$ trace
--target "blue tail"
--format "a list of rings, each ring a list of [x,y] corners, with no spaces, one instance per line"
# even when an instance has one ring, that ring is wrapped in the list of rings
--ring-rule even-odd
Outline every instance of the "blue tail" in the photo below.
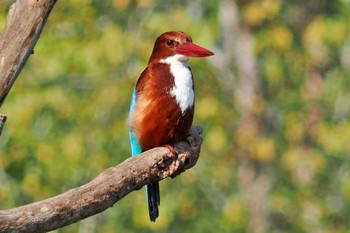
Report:
[[[146,187],[147,196],[148,200],[148,208],[150,220],[153,222],[158,218],[159,214],[159,210],[158,206],[160,205],[160,197],[159,186],[159,182],[155,182],[155,183],[148,184]]]
[[[146,185],[146,194],[148,202],[148,208],[150,220],[153,222],[158,218],[159,214],[159,210],[158,206],[160,205],[160,197],[159,186],[159,182],[157,182]],[[131,146],[132,154],[132,156],[135,156],[139,154],[143,151],[141,147],[138,142],[138,140],[130,128],[129,129],[129,134]],[[135,90],[135,88],[132,96],[132,100],[130,108],[130,114],[131,114],[135,105],[136,97]]]
[[[153,182],[155,183],[147,184],[146,187],[146,194],[148,202],[148,208],[150,220],[153,222],[158,218],[159,214],[159,210],[158,206],[160,205],[160,199],[159,182]],[[132,150],[132,155],[135,156],[143,152],[137,141],[137,139],[134,134],[131,131],[129,132]]]

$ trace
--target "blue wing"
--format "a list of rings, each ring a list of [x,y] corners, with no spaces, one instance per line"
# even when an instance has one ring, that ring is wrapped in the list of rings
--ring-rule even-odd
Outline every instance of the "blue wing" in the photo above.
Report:
[[[132,131],[130,125],[129,127],[129,135],[131,146],[132,156],[134,156],[140,154],[142,152],[142,148],[140,146],[138,142],[138,140],[135,135]],[[130,117],[135,107],[136,101],[136,86],[133,91],[131,103],[130,108]]]

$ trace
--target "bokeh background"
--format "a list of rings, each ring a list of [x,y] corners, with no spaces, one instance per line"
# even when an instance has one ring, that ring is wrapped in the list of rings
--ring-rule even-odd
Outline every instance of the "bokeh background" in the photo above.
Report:
[[[7,209],[44,199],[85,183],[107,168],[122,162],[130,155],[127,127],[128,111],[133,85],[146,65],[156,37],[167,30],[182,30],[192,35],[194,42],[215,52],[215,56],[204,59],[191,59],[190,63],[195,76],[196,94],[195,124],[204,128],[204,142],[199,162],[194,168],[175,178],[161,181],[161,215],[155,224],[149,222],[144,190],[133,192],[105,212],[56,231],[65,233],[162,232],[176,233],[247,232],[251,233],[308,232],[327,233],[350,232],[350,19],[350,0],[288,0],[225,0],[217,1],[195,0],[168,1],[156,0],[67,0],[57,1],[32,55],[0,110],[9,117],[0,140],[0,209]],[[4,28],[7,14],[11,1],[0,1],[0,31]]]

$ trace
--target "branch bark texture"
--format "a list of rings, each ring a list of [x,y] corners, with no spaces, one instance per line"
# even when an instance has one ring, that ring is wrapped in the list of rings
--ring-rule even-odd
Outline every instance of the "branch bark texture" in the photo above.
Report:
[[[6,26],[0,38],[0,107],[10,90],[21,70],[31,54],[46,21],[56,1],[57,0],[18,0],[14,3],[13,3],[8,14]]]
[[[197,126],[193,126],[190,133],[186,141],[175,144],[176,155],[171,153],[165,148],[156,148],[145,152],[140,155],[126,159],[123,163],[104,171],[89,183],[49,199],[12,209],[0,211],[0,232],[14,232],[18,233],[23,232],[47,232],[65,226],[103,211],[108,208],[113,206],[113,204],[134,190],[142,188],[145,184],[169,177],[174,177],[195,165],[198,159],[202,142],[202,129]]]

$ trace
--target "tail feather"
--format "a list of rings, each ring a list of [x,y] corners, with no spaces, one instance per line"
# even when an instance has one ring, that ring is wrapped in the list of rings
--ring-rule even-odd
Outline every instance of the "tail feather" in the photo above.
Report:
[[[158,218],[159,214],[159,210],[158,206],[160,205],[160,197],[159,186],[159,182],[155,182],[155,183],[148,184],[146,188],[147,192],[148,204],[149,216],[151,221],[154,222]]]

